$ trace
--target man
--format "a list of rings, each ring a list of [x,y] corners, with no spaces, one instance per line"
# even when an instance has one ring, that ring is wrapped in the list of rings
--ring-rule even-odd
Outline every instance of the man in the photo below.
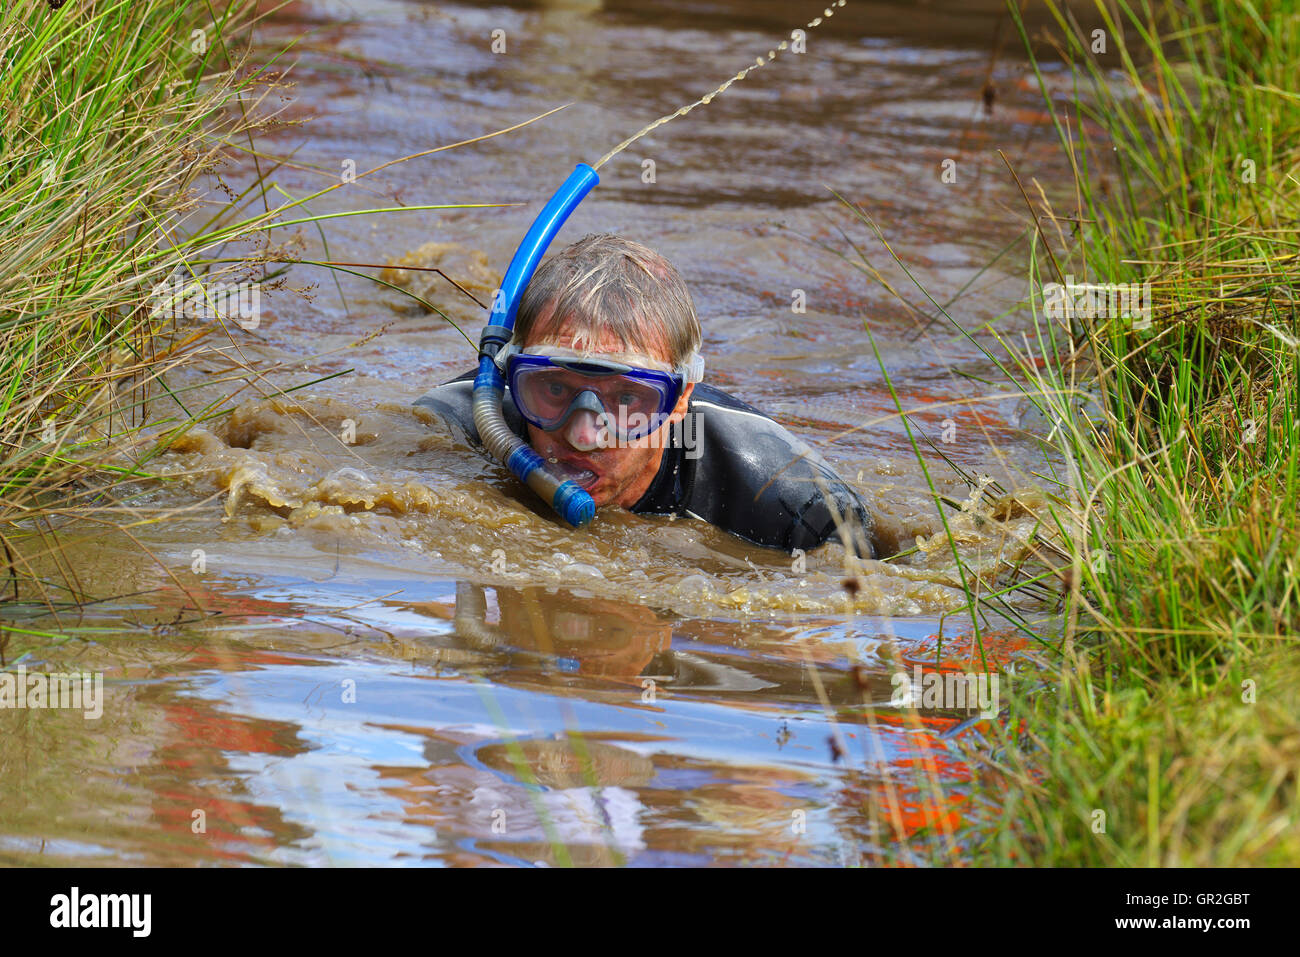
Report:
[[[496,359],[508,383],[502,410],[508,426],[553,466],[589,491],[597,507],[616,506],[641,514],[685,516],[709,522],[755,544],[789,551],[815,548],[835,536],[861,556],[874,557],[872,519],[858,497],[808,445],[756,409],[702,382],[701,331],[694,304],[682,278],[667,260],[638,243],[604,234],[587,236],[540,265],[520,299],[512,340]],[[480,445],[471,410],[473,371],[428,392],[415,403],[434,411],[475,445]]]

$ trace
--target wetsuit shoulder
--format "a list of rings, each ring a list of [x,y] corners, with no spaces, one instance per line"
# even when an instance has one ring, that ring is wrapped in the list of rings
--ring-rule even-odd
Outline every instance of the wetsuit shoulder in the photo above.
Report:
[[[810,446],[759,410],[714,387],[699,385],[692,398],[691,410],[697,414],[698,444],[701,450],[686,492],[685,512],[725,529],[753,543],[788,550],[814,548],[837,536],[860,556],[873,557],[874,522],[858,496]]]
[[[473,446],[481,448],[481,442],[473,418],[472,405],[475,370],[471,370],[454,379],[430,390],[412,403],[430,410],[442,418],[455,433]],[[502,411],[507,425],[518,435],[526,438],[526,431],[522,417],[509,399],[508,388],[503,396]]]

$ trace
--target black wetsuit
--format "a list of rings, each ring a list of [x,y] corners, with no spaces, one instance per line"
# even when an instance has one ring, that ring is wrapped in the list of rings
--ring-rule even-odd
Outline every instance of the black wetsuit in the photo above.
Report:
[[[630,511],[641,514],[674,515],[704,520],[757,545],[790,551],[818,547],[837,533],[837,515],[844,527],[847,546],[863,557],[874,557],[874,521],[858,497],[813,449],[766,415],[726,393],[703,383],[696,385],[690,404],[695,430],[669,429],[670,439],[659,470],[648,489]],[[426,393],[414,403],[435,412],[474,445],[481,447],[471,411],[473,371]],[[507,426],[527,442],[526,424],[507,391],[502,407]]]

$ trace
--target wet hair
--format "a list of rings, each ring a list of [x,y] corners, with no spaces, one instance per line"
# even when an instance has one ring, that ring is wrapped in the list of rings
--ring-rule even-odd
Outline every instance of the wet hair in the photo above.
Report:
[[[639,352],[652,356],[666,352],[675,366],[698,352],[703,338],[694,303],[682,277],[667,259],[640,244],[611,234],[590,234],[545,261],[536,271],[519,301],[513,341],[522,345],[568,327],[580,348],[591,348],[606,332],[614,334],[627,352]]]

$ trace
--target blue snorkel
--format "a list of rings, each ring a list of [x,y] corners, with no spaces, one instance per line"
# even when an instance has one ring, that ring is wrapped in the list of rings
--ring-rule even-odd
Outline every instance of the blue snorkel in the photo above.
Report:
[[[595,506],[591,496],[579,485],[554,473],[540,455],[514,433],[505,422],[501,410],[505,382],[495,363],[496,355],[511,339],[520,297],[554,236],[587,193],[600,181],[593,167],[580,163],[538,215],[512,258],[499,291],[494,297],[488,323],[482,333],[479,346],[479,370],[474,382],[472,406],[474,422],[484,447],[547,502],[571,527],[582,528],[594,519]]]

